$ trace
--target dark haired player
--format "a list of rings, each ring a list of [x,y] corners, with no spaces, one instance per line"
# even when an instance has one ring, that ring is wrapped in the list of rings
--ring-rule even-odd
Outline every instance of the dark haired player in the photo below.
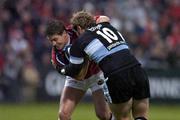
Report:
[[[78,77],[72,78],[68,76],[66,76],[66,80],[63,91],[61,97],[60,102],[59,115],[59,119],[62,120],[70,120],[73,112],[75,108],[85,94],[88,89],[90,89],[92,93],[95,110],[97,117],[101,120],[111,120],[113,119],[111,113],[107,104],[104,98],[103,93],[101,87],[97,84],[98,80],[103,79],[104,79],[102,73],[96,64],[90,61],[88,66],[87,64],[87,71],[83,74],[85,75],[83,81],[82,78],[77,78]],[[63,22],[56,20],[51,20],[47,25],[46,31],[46,35],[48,39],[52,44],[53,48],[52,49],[52,62],[55,68],[57,69],[69,63],[69,50],[74,41],[76,40],[77,36],[76,32],[70,27],[66,28],[65,27],[63,23]],[[76,78],[81,80],[81,81],[75,79]]]

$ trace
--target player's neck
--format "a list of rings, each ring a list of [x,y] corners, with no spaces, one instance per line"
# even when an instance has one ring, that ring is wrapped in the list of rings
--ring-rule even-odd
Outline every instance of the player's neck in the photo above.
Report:
[[[65,46],[68,46],[70,43],[70,37],[68,33],[67,35],[67,42],[64,47],[63,50],[67,47]]]

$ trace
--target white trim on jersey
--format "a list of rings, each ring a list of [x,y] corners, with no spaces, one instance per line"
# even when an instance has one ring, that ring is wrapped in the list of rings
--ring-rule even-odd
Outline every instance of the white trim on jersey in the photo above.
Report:
[[[70,56],[70,62],[74,64],[82,64],[84,62],[84,58],[81,58]]]
[[[85,51],[88,55],[92,54],[102,47],[104,46],[101,42],[100,43],[98,39],[94,39],[87,47],[86,45]]]
[[[61,65],[65,65],[65,63],[61,62],[59,59],[57,53],[56,55],[56,59]]]

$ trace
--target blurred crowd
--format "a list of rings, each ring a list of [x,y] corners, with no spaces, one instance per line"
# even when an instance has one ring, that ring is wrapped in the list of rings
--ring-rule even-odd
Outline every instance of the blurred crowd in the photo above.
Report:
[[[180,68],[180,0],[2,0],[0,8],[0,100],[5,99],[8,101],[16,101],[29,100],[33,99],[37,89],[41,86],[45,76],[49,71],[53,69],[50,62],[50,54],[51,48],[44,34],[46,24],[49,19],[54,18],[64,21],[67,26],[68,24],[73,12],[84,10],[88,11],[95,15],[108,15],[111,19],[111,23],[123,34],[125,39],[127,40],[132,51],[146,69],[173,69]]]

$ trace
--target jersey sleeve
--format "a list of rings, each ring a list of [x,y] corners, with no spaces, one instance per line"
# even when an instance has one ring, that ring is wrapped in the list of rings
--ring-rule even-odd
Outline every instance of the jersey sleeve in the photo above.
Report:
[[[82,64],[84,62],[84,58],[86,55],[84,51],[83,44],[82,44],[80,39],[78,39],[72,46],[70,50],[70,62],[74,64]]]
[[[64,73],[61,72],[62,74],[73,77],[76,77],[80,72],[83,68],[84,65],[85,67],[86,61],[86,55],[84,51],[84,50],[83,46],[84,47],[82,42],[81,39],[77,39],[76,43],[75,41],[70,50],[70,64],[64,66],[61,70],[64,69],[63,71]]]
[[[69,58],[68,49],[66,49],[66,51],[57,50],[55,47],[53,47],[51,53],[51,59],[54,65],[55,63],[55,66],[62,67],[67,64],[69,63],[68,56]]]
[[[62,65],[63,67],[64,63],[62,61],[62,63],[58,61],[59,60],[55,57],[57,57],[57,53],[55,48],[53,47],[51,51],[51,59],[53,63],[53,64],[58,65]]]

